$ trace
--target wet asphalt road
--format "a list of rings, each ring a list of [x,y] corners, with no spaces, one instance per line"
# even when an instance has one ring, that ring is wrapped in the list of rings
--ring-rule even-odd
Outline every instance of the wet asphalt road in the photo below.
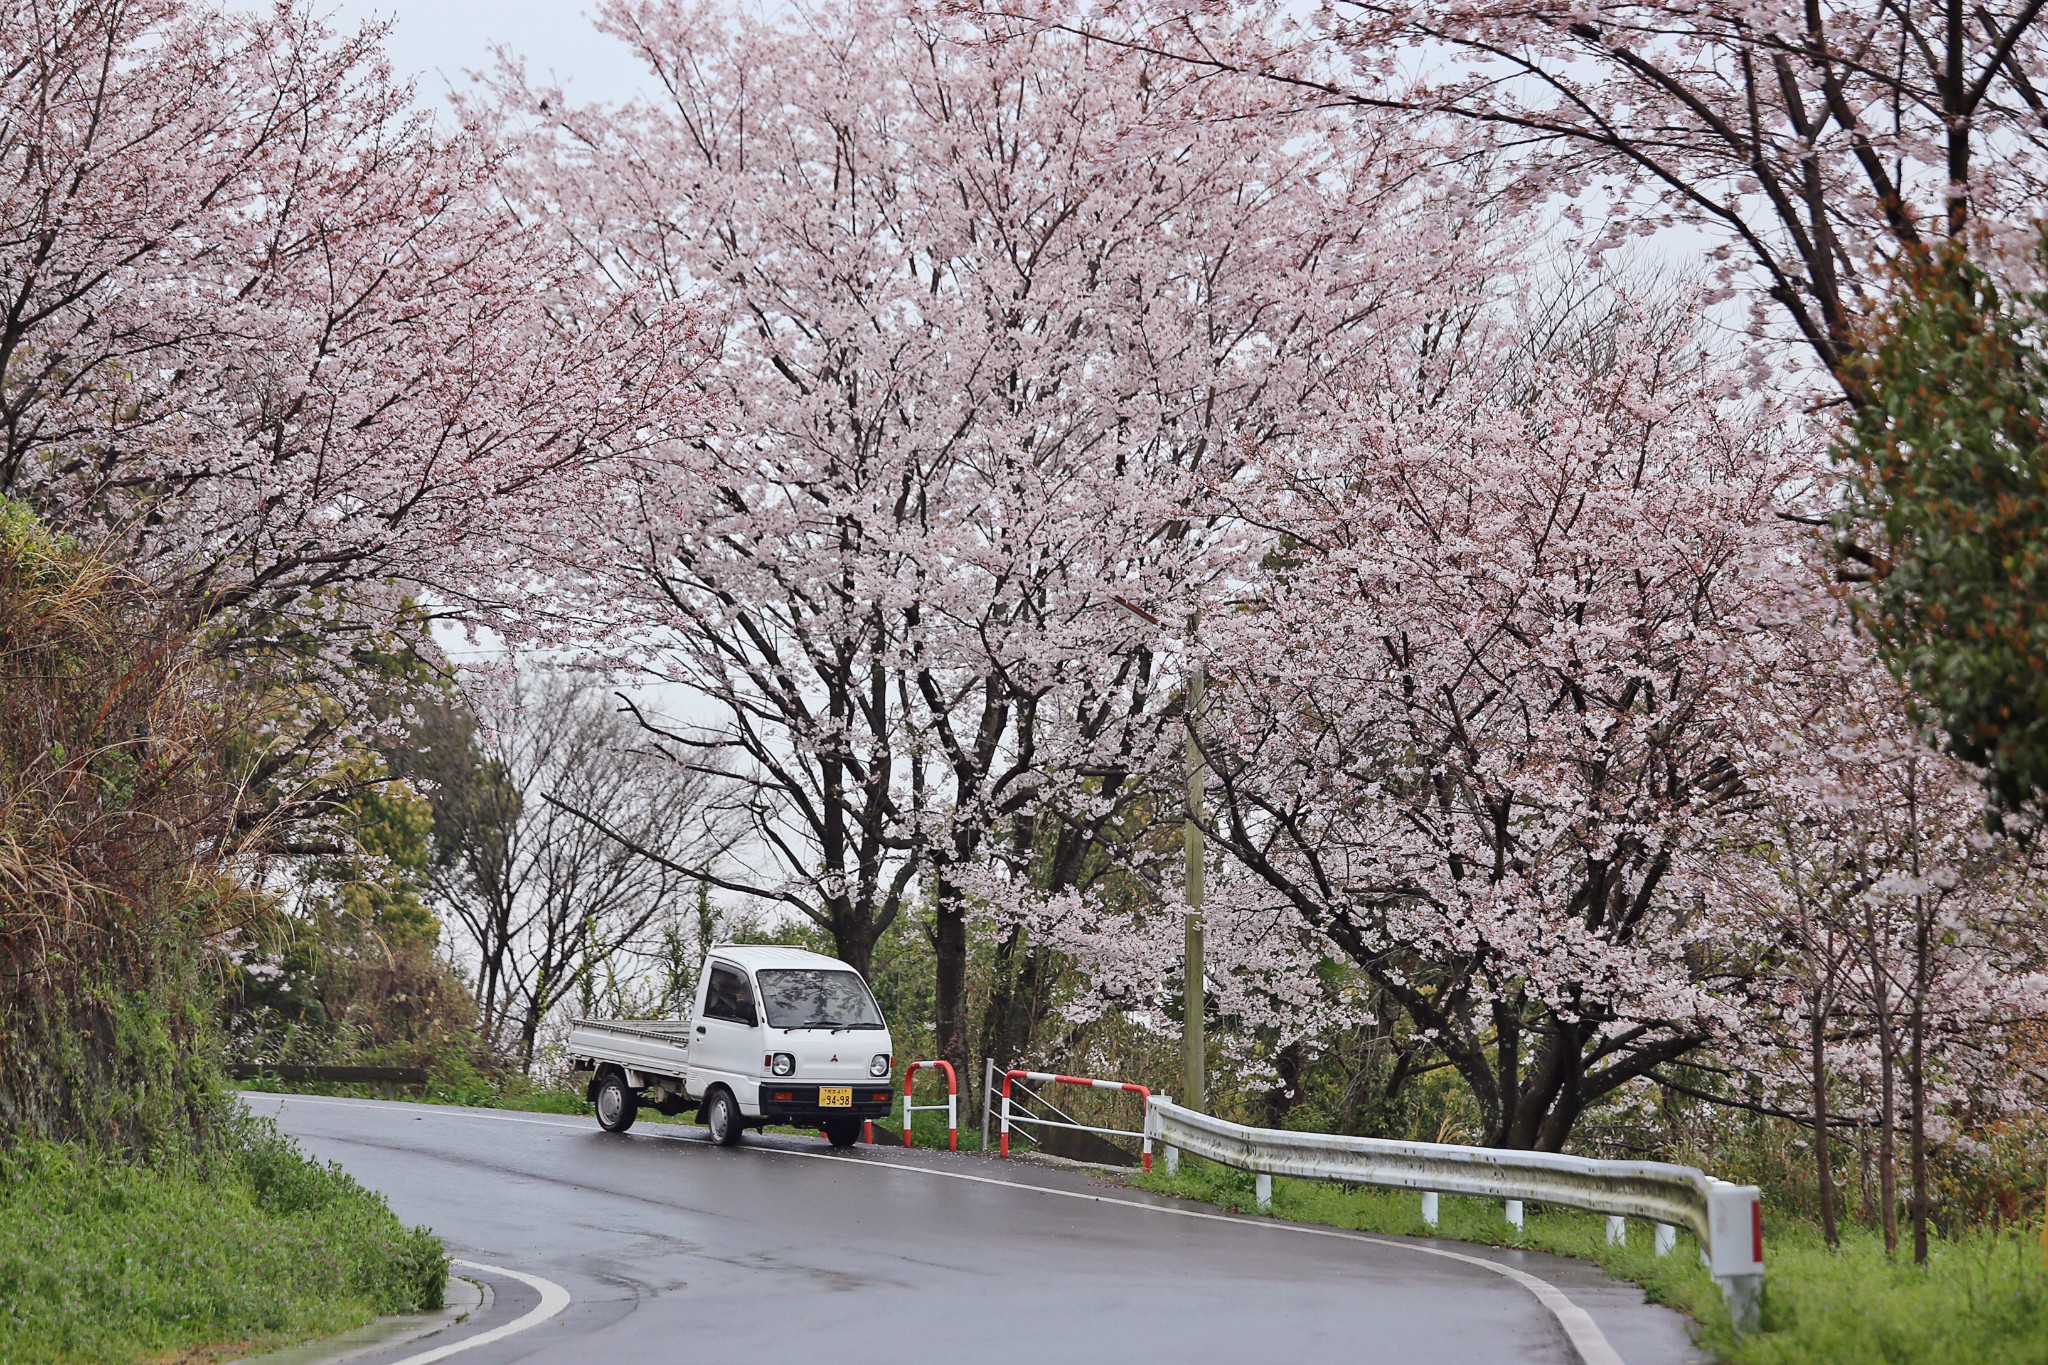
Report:
[[[752,1134],[736,1149],[710,1147],[696,1127],[643,1122],[627,1135],[603,1134],[591,1119],[252,1093],[248,1106],[387,1197],[401,1218],[434,1227],[456,1257],[544,1278],[569,1292],[568,1307],[532,1328],[447,1357],[468,1365],[521,1361],[616,1365],[722,1358],[807,1362],[1201,1362],[1380,1365],[1579,1361],[1557,1319],[1526,1286],[1481,1267],[1421,1251],[1431,1245],[1521,1268],[1564,1290],[1627,1365],[1671,1365],[1698,1360],[1679,1317],[1583,1264],[1542,1255],[1400,1239],[1362,1240],[1308,1234],[1265,1219],[1190,1218],[1159,1210],[1198,1208],[1115,1187],[1083,1173],[961,1155],[869,1147],[838,1157],[819,1139]],[[488,1284],[493,1301],[468,1321],[429,1338],[351,1358],[351,1365],[398,1365],[515,1320],[541,1302],[538,1290],[499,1274],[459,1271]]]

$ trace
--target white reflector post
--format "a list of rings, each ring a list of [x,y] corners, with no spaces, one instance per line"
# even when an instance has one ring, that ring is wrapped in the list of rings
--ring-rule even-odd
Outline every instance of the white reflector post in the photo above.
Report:
[[[1737,1332],[1753,1331],[1758,1323],[1763,1271],[1763,1247],[1760,1194],[1757,1187],[1717,1182],[1709,1192],[1709,1269],[1725,1294]]]

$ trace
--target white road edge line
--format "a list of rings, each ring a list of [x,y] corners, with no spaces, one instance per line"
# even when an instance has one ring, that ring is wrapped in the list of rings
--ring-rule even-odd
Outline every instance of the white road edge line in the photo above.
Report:
[[[1554,1317],[1584,1365],[1626,1365],[1590,1315],[1555,1286],[1528,1272],[1480,1257],[1406,1241],[1335,1229],[1314,1227],[1159,1205],[960,1172],[756,1145],[748,1150],[826,1161],[866,1169],[903,1172],[997,1186],[1199,1220],[1228,1223],[1258,1229],[1347,1240],[1450,1259],[1488,1270],[1522,1285]],[[450,1106],[421,1106],[387,1102],[281,1095],[280,1100],[345,1107],[403,1108],[439,1110],[441,1116],[545,1126],[571,1131],[589,1131],[586,1125],[474,1112]],[[663,1133],[658,1136],[695,1145],[709,1145],[706,1139]],[[443,1356],[431,1353],[393,1364],[417,1365]],[[498,1331],[502,1335],[528,1324],[528,1317]],[[487,1339],[487,1335],[447,1350],[446,1354]],[[531,1283],[545,1284],[512,1271],[503,1272]]]
[[[482,1333],[421,1353],[406,1357],[392,1365],[426,1365],[535,1327],[566,1309],[572,1297],[562,1286],[542,1277],[506,1268],[460,1259],[453,1259],[453,1265],[489,1274],[503,1276],[522,1282],[538,1291],[541,1297],[537,1306],[519,1318]]]

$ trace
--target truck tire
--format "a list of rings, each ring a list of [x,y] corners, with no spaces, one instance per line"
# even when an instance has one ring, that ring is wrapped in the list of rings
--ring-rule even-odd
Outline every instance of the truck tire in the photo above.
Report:
[[[861,1120],[854,1118],[827,1119],[823,1125],[823,1129],[832,1146],[837,1149],[850,1148],[858,1142],[862,1125]]]
[[[622,1133],[631,1128],[637,1116],[638,1103],[634,1093],[627,1086],[623,1075],[617,1069],[607,1069],[600,1077],[595,1085],[594,1103],[600,1127],[609,1132]]]
[[[735,1099],[728,1090],[721,1087],[712,1092],[705,1104],[706,1125],[710,1138],[720,1146],[733,1146],[739,1142],[744,1129],[744,1123]]]

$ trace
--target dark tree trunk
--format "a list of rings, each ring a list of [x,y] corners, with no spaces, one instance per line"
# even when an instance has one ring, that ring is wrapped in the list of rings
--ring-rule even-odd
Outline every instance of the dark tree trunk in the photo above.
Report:
[[[1021,927],[1013,926],[1001,936],[995,947],[990,994],[983,1013],[975,1056],[994,1060],[998,1066],[1007,1067],[1031,1051],[1042,1021],[1042,990],[1047,960]],[[971,1089],[970,1110],[978,1116],[981,1101],[977,1071],[973,1082],[964,1072],[961,1083]]]
[[[834,903],[828,909],[830,929],[833,937],[835,954],[865,978],[871,978],[875,945],[882,931],[876,916],[848,903]]]
[[[1913,1252],[1915,1263],[1925,1264],[1928,1254],[1928,1179],[1926,1155],[1926,1096],[1925,1079],[1926,987],[1929,968],[1930,928],[1925,912],[1918,915],[1913,1001],[1909,1024],[1909,1134],[1912,1195]]]
[[[962,1080],[969,1080],[966,1023],[967,930],[965,905],[957,888],[942,878],[938,887],[933,935],[936,983],[935,1026],[937,1056],[952,1063]]]
[[[1561,1151],[1587,1102],[1582,1090],[1584,1033],[1581,1025],[1554,1023],[1543,1033],[1532,1070],[1525,1076],[1512,1077],[1512,1085],[1503,1084],[1503,1093],[1515,1096],[1512,1106],[1504,1104],[1497,1138],[1486,1145],[1525,1150]],[[1504,1081],[1509,1081],[1513,1055],[1502,1048],[1501,1073]]]
[[[1856,1128],[1857,1182],[1858,1220],[1866,1226],[1873,1221],[1874,1213],[1872,1198],[1872,1155],[1870,1145],[1870,1124],[1859,1121]],[[1867,1081],[1858,1081],[1858,1106],[1867,1110],[1869,1098]]]
[[[1819,1208],[1825,1243],[1832,1248],[1839,1245],[1832,1172],[1827,1079],[1825,1060],[1825,1013],[1820,999],[1816,997],[1810,1019],[1810,1057],[1816,1162],[1816,1177]]]
[[[1307,1060],[1299,1041],[1284,1046],[1275,1057],[1276,1083],[1265,1091],[1261,1097],[1260,1125],[1271,1128],[1284,1128],[1288,1115],[1299,1101],[1300,1085]]]
[[[1896,1085],[1894,1070],[1894,1042],[1887,1020],[1880,1019],[1880,1077],[1878,1155],[1878,1190],[1881,1224],[1887,1253],[1895,1252],[1898,1244],[1895,1149]]]

